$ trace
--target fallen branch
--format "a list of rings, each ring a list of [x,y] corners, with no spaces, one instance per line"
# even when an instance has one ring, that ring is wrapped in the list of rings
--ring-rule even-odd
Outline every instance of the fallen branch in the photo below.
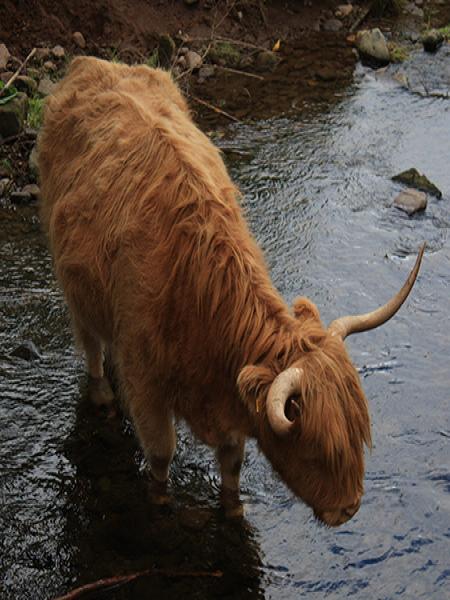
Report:
[[[239,119],[223,110],[207,102],[189,94],[189,97],[196,102],[200,104],[205,106],[211,110],[226,117],[231,120],[238,123],[243,123]]]
[[[223,576],[222,571],[212,571],[208,572],[198,571],[174,571],[167,569],[147,569],[142,571],[133,573],[128,575],[108,577],[76,588],[64,595],[54,599],[57,600],[73,600],[82,596],[83,594],[102,589],[106,589],[129,583],[141,577],[150,576],[157,576],[177,578],[209,577],[218,578]]]
[[[0,91],[0,96],[2,96],[6,91],[9,88],[19,75],[23,68],[27,63],[34,55],[36,51],[36,48],[33,48],[32,50],[25,59],[19,66],[17,69],[5,85]]]
[[[221,66],[216,64],[216,68],[221,70],[224,71],[230,72],[239,75],[241,75],[260,80],[264,80],[264,77],[259,75],[228,67]]]

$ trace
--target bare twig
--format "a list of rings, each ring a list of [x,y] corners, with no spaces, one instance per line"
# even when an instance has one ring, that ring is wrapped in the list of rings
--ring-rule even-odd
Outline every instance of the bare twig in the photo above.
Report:
[[[221,66],[216,64],[216,68],[239,75],[241,75],[260,80],[264,80],[264,77],[259,75],[228,67]]]
[[[17,69],[5,85],[0,91],[0,96],[2,96],[6,91],[9,88],[19,75],[23,68],[26,64],[34,55],[36,51],[36,48],[33,48],[32,50],[25,59],[19,66]]]
[[[200,99],[195,96],[189,94],[189,97],[196,102],[200,104],[205,106],[211,110],[226,117],[231,120],[238,123],[243,123],[239,119],[223,110],[205,101]]]
[[[76,588],[66,594],[54,599],[57,600],[74,600],[82,596],[83,594],[97,590],[110,588],[129,583],[141,577],[150,576],[154,575],[159,576],[176,578],[209,577],[217,578],[223,576],[222,571],[179,571],[179,572],[166,569],[147,569],[142,571],[133,573],[128,575],[108,577]]]

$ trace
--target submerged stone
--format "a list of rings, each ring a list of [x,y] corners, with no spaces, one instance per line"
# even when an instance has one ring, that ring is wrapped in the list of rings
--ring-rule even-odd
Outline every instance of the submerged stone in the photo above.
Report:
[[[35,360],[41,358],[41,354],[37,347],[32,341],[27,340],[22,343],[16,348],[11,352],[11,356],[15,356],[23,359],[29,361]]]

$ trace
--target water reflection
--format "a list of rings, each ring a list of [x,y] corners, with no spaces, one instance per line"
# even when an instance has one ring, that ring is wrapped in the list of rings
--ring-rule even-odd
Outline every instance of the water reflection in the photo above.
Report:
[[[164,568],[174,571],[223,571],[222,578],[182,578],[153,576],[140,579],[124,587],[107,593],[109,598],[141,598],[145,597],[186,598],[262,598],[260,553],[253,529],[247,521],[226,522],[212,495],[208,480],[200,477],[189,478],[193,467],[179,457],[174,465],[171,480],[174,497],[173,505],[166,507],[155,507],[148,502],[145,477],[139,473],[140,451],[130,427],[121,418],[109,419],[99,415],[85,399],[77,405],[75,426],[65,444],[64,452],[73,466],[76,474],[66,505],[65,538],[72,541],[74,552],[71,563],[74,574],[72,584],[76,585],[103,577],[152,568]],[[183,454],[189,453],[185,446]]]

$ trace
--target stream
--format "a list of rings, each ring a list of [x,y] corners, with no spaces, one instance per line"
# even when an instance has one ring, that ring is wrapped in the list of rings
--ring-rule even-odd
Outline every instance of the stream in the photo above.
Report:
[[[86,403],[86,378],[81,357],[74,348],[67,313],[56,283],[35,207],[0,207],[0,599],[47,600],[89,581],[148,568],[188,571],[223,571],[221,578],[154,575],[94,596],[111,599],[300,598],[446,599],[450,588],[450,168],[450,100],[409,93],[390,77],[357,66],[352,82],[333,92],[333,101],[308,106],[292,115],[231,125],[217,142],[223,150],[233,178],[243,190],[245,209],[252,230],[265,252],[275,285],[289,302],[303,294],[318,304],[324,323],[344,314],[366,312],[385,302],[403,284],[423,240],[428,242],[420,276],[410,298],[396,317],[382,328],[348,339],[349,351],[361,375],[370,406],[374,445],[367,457],[364,499],[356,517],[336,530],[317,525],[309,508],[297,501],[273,473],[253,442],[248,443],[242,475],[242,494],[247,516],[241,523],[224,521],[218,502],[219,479],[212,451],[198,443],[182,423],[171,478],[174,501],[172,507],[151,507],[147,501],[141,454],[129,424],[102,419]],[[429,196],[427,211],[411,218],[391,206],[402,186],[391,181],[392,175],[414,166],[442,190],[442,200]],[[24,340],[33,340],[42,356],[30,362],[10,355]],[[438,57],[433,64],[440,87],[444,63]]]

